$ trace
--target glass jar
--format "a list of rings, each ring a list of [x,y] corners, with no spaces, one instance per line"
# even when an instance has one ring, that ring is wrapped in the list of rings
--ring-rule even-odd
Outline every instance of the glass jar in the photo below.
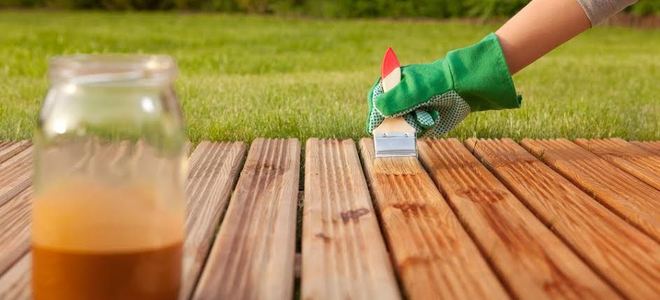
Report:
[[[56,58],[51,61],[49,74],[51,85],[40,112],[38,128],[34,136],[35,153],[34,198],[32,214],[33,295],[36,299],[176,299],[179,292],[185,216],[184,187],[187,144],[183,127],[181,112],[173,89],[176,67],[172,58],[165,56],[82,55]]]

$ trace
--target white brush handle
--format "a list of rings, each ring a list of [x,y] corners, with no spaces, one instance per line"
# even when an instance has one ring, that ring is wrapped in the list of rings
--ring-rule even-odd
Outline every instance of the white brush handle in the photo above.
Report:
[[[373,130],[373,134],[377,134],[393,132],[406,133],[415,134],[415,129],[406,122],[403,117],[398,117],[394,118],[387,118],[377,127]],[[382,80],[382,86],[385,93],[395,87],[400,81],[401,77],[401,68],[395,68],[386,76]]]
[[[400,81],[401,77],[401,68],[395,68],[395,69],[391,71],[388,75],[383,78],[382,79],[382,85],[384,92],[386,92],[390,90],[396,86]]]

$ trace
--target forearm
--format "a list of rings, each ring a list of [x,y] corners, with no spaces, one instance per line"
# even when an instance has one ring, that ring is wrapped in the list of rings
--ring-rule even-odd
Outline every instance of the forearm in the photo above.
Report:
[[[576,0],[533,0],[500,28],[496,32],[503,50],[509,69],[510,74],[514,74],[553,49],[589,28],[591,25],[590,21],[582,7]]]

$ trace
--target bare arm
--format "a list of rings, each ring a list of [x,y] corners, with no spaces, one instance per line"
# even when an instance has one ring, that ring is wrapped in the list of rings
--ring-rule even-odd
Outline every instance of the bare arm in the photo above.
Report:
[[[591,27],[590,21],[582,7],[576,0],[533,0],[519,12],[504,24],[496,33],[500,41],[509,69],[510,74],[514,74],[550,51],[582,32]]]

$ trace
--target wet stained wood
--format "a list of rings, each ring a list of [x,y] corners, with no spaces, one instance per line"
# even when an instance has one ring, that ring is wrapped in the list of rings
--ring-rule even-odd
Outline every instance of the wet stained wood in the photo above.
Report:
[[[657,155],[660,155],[660,141],[633,141],[631,143],[639,147],[644,149],[649,152],[653,153]]]
[[[446,194],[449,202],[461,221],[477,242],[482,251],[498,272],[503,280],[516,297],[528,299],[543,299],[558,298],[589,299],[617,298],[616,292],[602,280],[541,222],[504,186],[456,139],[441,140],[425,139],[418,142],[420,158],[438,187]]]
[[[31,184],[32,152],[32,147],[28,147],[10,157],[0,164],[0,207],[26,188]]]
[[[186,185],[187,207],[186,230],[186,236],[184,244],[184,250],[181,298],[186,299],[191,296],[213,242],[214,235],[219,225],[221,216],[225,210],[234,185],[238,177],[246,151],[246,145],[240,142],[230,143],[219,143],[201,142],[189,158],[189,166],[188,179]]]
[[[1,163],[7,160],[30,146],[32,144],[28,141],[19,141],[17,142],[6,142],[0,143],[0,163]]]
[[[660,248],[657,243],[624,221],[546,165],[510,139],[496,140],[469,139],[466,144],[496,176],[550,228],[576,251],[590,266],[628,298],[635,299],[652,299],[660,295]]]
[[[411,173],[401,174],[379,172],[374,166],[374,152],[372,139],[361,139],[360,146],[363,162],[370,183],[376,209],[380,216],[381,226],[405,294],[409,299],[507,299],[508,295],[487,263],[425,171],[418,162]]]
[[[627,142],[622,139],[594,139],[590,140],[582,139],[577,139],[575,143],[622,169],[641,180],[657,189],[660,189],[660,156]]]
[[[4,205],[0,207],[0,274],[2,274],[22,256],[29,250],[30,240],[29,229],[32,188],[30,187],[21,192],[10,200]]]
[[[652,187],[587,150],[565,139],[547,140],[536,140],[524,139],[520,144],[547,164],[587,192],[607,207],[646,233],[657,241],[660,241],[660,191]]]
[[[296,216],[300,157],[300,143],[294,139],[256,139],[252,144],[235,190],[196,290],[195,297],[202,299],[289,299],[293,296]]]
[[[304,209],[303,214],[301,295],[303,299],[400,299],[397,284],[371,202],[371,200],[354,142],[350,140],[327,140],[309,139],[306,144]]]

